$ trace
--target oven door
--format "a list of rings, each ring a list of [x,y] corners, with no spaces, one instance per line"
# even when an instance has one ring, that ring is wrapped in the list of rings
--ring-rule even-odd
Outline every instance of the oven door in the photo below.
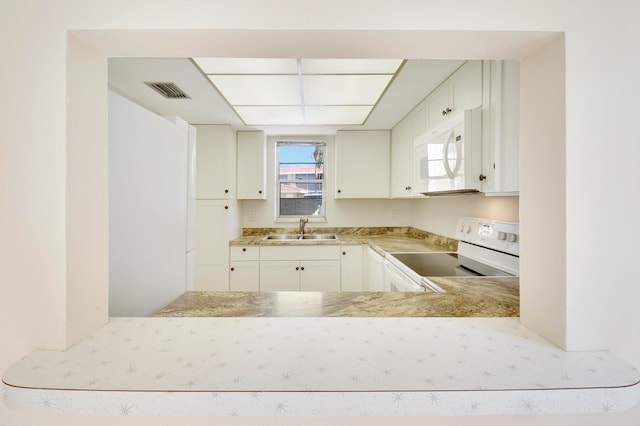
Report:
[[[385,268],[385,291],[394,292],[425,292],[427,288],[412,279],[397,268],[397,267],[387,260],[384,261]]]

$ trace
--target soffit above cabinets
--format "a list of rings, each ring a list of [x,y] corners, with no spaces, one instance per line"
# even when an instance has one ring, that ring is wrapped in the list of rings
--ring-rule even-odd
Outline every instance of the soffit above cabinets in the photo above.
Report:
[[[311,59],[289,58],[280,59],[224,58],[193,58],[195,62],[246,125],[362,125],[365,121],[403,64],[403,60],[375,59]]]
[[[238,113],[234,110],[192,59],[188,58],[108,58],[108,78],[109,88],[144,107],[160,115],[167,116],[177,116],[192,124],[228,124],[238,130],[263,130],[268,134],[289,135],[332,134],[341,129],[356,129],[369,130],[390,129],[416,106],[420,101],[458,68],[465,61],[459,60],[442,60],[414,59],[406,60],[362,125],[271,125],[249,126],[240,119]],[[165,98],[144,82],[172,82],[187,94],[189,98],[175,99]],[[300,114],[285,106],[278,106],[271,109],[262,110],[262,115]],[[315,107],[307,106],[305,111],[308,119],[318,121]],[[320,64],[315,62],[313,72],[322,75],[326,70],[319,68]],[[343,105],[343,109],[362,115],[353,106]],[[330,121],[337,122],[337,118],[330,117]],[[277,74],[277,68],[270,75]],[[336,115],[340,112],[336,107]]]

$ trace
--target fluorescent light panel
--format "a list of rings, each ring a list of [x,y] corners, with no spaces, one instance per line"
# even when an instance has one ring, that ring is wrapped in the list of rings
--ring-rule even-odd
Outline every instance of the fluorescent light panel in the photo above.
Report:
[[[298,59],[194,58],[194,60],[247,125],[351,125],[362,124],[392,79],[401,64],[402,60],[308,59],[300,60],[302,74],[298,74]]]

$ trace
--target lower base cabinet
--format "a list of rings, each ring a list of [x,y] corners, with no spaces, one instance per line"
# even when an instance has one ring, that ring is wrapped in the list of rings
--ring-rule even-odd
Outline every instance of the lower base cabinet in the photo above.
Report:
[[[259,275],[260,271],[259,250],[259,246],[239,246],[230,248],[229,287],[230,291],[259,291]]]
[[[304,261],[260,261],[260,292],[277,291],[313,291],[336,292],[340,292],[340,261],[334,260],[308,260]]]
[[[260,254],[260,291],[340,291],[340,246],[318,245],[316,246],[275,246],[261,247]]]

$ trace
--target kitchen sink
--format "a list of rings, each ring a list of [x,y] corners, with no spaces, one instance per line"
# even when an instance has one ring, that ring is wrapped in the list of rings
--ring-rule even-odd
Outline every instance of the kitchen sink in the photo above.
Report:
[[[301,239],[306,240],[334,240],[338,239],[337,235],[335,234],[305,234],[301,236]]]
[[[338,236],[335,234],[281,234],[272,234],[264,237],[263,240],[337,240]]]
[[[263,239],[266,240],[296,240],[300,239],[301,235],[297,234],[271,234],[273,235],[268,235]]]

